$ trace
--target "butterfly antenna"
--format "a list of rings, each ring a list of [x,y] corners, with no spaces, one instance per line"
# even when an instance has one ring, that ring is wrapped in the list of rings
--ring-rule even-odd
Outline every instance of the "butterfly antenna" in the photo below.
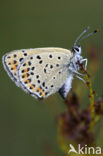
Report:
[[[83,41],[86,37],[87,38],[92,35],[98,32],[100,30],[97,29],[92,32],[86,35],[79,40],[79,43],[82,39]]]
[[[77,38],[74,44],[74,46],[76,46],[82,36],[88,31],[90,27],[88,26]]]

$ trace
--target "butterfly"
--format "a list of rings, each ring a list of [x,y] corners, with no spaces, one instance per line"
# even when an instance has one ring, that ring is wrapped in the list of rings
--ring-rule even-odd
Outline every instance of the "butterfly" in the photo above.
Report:
[[[53,47],[43,48],[25,49],[17,50],[12,51],[6,54],[2,57],[3,66],[7,73],[17,86],[21,88],[27,93],[38,99],[43,99],[59,91],[60,95],[65,99],[71,88],[73,77],[75,76],[80,79],[84,81],[80,76],[81,74],[77,71],[79,71],[79,65],[77,64],[78,60],[81,63],[85,62],[85,69],[87,66],[87,59],[83,59],[81,55],[82,49],[79,43],[81,40],[97,32],[96,30],[83,37],[82,36],[88,31],[89,27],[86,28],[80,35],[75,42],[71,51],[63,48],[57,48]]]

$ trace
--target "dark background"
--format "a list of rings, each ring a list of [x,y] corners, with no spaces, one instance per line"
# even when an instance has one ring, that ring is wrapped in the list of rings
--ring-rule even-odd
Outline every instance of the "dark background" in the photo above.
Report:
[[[91,31],[96,28],[100,28],[100,32],[82,42],[84,52],[82,56],[88,57],[85,50],[85,46],[91,42],[92,42],[103,51],[103,0],[39,0],[0,0],[0,60],[4,54],[12,50],[26,48],[49,47],[60,47],[64,48],[71,49],[74,42],[76,38],[87,26],[91,26]],[[61,152],[57,143],[57,136],[56,117],[65,109],[62,98],[57,94],[54,95],[42,102],[37,101],[32,97],[23,92],[20,88],[17,88],[7,75],[3,68],[0,62],[0,156],[40,156],[45,155],[43,152],[43,144],[50,144],[56,151],[60,156],[64,154]],[[101,60],[101,65],[98,71],[95,76],[94,87],[100,96],[103,92],[103,72],[103,68],[102,57]],[[97,141],[101,147],[103,144],[103,119],[99,123],[100,128],[98,134]]]

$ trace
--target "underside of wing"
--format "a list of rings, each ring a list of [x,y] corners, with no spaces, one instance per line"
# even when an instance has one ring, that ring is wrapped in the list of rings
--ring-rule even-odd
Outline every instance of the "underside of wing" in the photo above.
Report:
[[[2,61],[5,69],[10,77],[16,84],[17,86],[21,86],[19,84],[18,74],[17,76],[18,67],[24,60],[27,57],[32,54],[37,55],[35,54],[40,54],[45,52],[46,53],[50,52],[51,53],[57,52],[61,53],[62,52],[66,54],[68,54],[69,58],[73,57],[72,56],[72,55],[71,51],[67,50],[68,49],[58,48],[35,48],[33,49],[27,49],[15,50],[10,52],[6,54],[2,57]]]
[[[45,98],[59,90],[65,82],[68,76],[68,67],[67,67],[70,61],[70,54],[68,53],[59,52],[55,51],[55,53],[51,51],[46,52],[38,53],[37,53],[30,55],[25,59],[23,61],[19,66],[18,69],[18,76],[20,85],[23,89],[25,91],[35,97],[41,99]]]

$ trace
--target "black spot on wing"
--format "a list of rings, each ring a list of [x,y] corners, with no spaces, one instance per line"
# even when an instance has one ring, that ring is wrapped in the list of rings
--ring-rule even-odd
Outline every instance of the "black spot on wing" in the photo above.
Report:
[[[39,64],[42,64],[43,61],[41,61],[43,60],[39,61]]]
[[[23,70],[20,72],[24,73],[24,70]]]
[[[45,92],[45,95],[48,95],[49,92]]]
[[[59,67],[59,64],[56,64],[56,67]]]
[[[30,71],[30,68],[27,68],[27,71]]]
[[[37,54],[37,59],[41,59],[42,58],[38,55]]]
[[[20,58],[19,61],[21,62],[23,59],[24,58]]]
[[[61,58],[59,55],[58,57],[59,61]]]
[[[42,83],[43,87],[45,87],[45,82]]]
[[[40,80],[39,80],[36,82],[40,83]]]
[[[34,73],[32,72],[29,74],[34,75]]]
[[[14,64],[18,63],[16,62],[18,61],[14,60]]]
[[[27,56],[27,53],[24,53],[24,56]]]
[[[26,66],[26,63],[24,63],[23,66]]]
[[[32,67],[31,70],[34,70],[35,68],[36,67]]]
[[[14,53],[14,57],[17,57],[16,53],[15,55]]]
[[[46,73],[46,69],[44,67],[44,73]]]
[[[50,65],[51,70],[53,67],[53,65]]]
[[[50,53],[49,58],[52,58],[52,55]]]
[[[36,75],[37,80],[39,77],[39,75]]]
[[[31,66],[31,62],[29,60],[28,65]]]
[[[33,57],[30,57],[30,59],[33,59]]]

